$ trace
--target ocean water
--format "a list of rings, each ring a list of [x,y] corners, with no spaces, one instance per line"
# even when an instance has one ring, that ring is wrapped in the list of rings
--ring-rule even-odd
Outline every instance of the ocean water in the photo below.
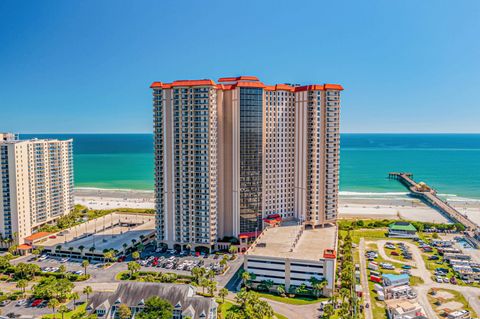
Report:
[[[417,181],[426,181],[441,193],[464,198],[480,199],[480,134],[341,134],[340,192],[345,195],[401,194],[407,191],[397,181],[387,180],[387,174],[392,171],[411,171]],[[74,138],[74,166],[76,187],[92,187],[96,188],[153,190],[153,136],[149,134],[21,134],[21,138]]]

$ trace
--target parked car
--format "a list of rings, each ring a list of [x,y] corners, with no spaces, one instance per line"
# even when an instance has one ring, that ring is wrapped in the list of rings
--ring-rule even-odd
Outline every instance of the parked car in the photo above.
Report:
[[[433,256],[429,256],[428,259],[429,260],[438,260],[441,258],[437,255],[431,255]]]
[[[399,253],[395,251],[393,251],[389,254],[395,256],[399,256]]]
[[[409,265],[402,265],[402,268],[405,269],[410,269],[413,268]]]
[[[43,261],[47,259],[49,257],[46,255],[41,255],[38,259],[38,261]]]
[[[4,307],[10,303],[11,301],[8,299],[5,300],[1,302],[0,303],[0,307]]]
[[[26,305],[28,301],[26,299],[22,299],[17,301],[15,306],[18,307]]]
[[[65,263],[69,261],[69,258],[67,257],[63,258],[59,261],[62,263]]]
[[[40,305],[43,301],[43,299],[36,299],[32,302],[31,307],[36,307]]]

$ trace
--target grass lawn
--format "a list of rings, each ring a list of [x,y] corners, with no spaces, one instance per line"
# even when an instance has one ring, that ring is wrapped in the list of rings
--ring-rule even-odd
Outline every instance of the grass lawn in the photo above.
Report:
[[[412,286],[416,286],[424,284],[424,282],[422,278],[415,276],[410,276],[410,285]]]
[[[402,255],[402,253],[399,247],[397,246],[395,246],[395,249],[389,249],[384,247],[384,250],[387,255],[391,258],[402,262],[406,262],[407,261]],[[393,255],[391,255],[392,252],[396,252],[398,255],[399,256]]]
[[[353,243],[359,244],[360,240],[361,237],[365,238],[365,240],[372,240],[387,239],[386,232],[387,234],[387,228],[379,228],[375,229],[358,229],[350,231]],[[345,230],[341,230],[340,229],[339,234],[341,234],[343,238],[347,235],[347,231]]]
[[[83,303],[83,304],[76,307],[76,309],[71,311],[64,314],[64,319],[69,319],[74,315],[82,312],[85,311],[86,305],[86,303]],[[52,313],[48,315],[45,315],[41,318],[44,319],[50,319],[54,318]],[[56,313],[55,318],[62,318],[62,314],[58,313]]]
[[[260,297],[280,302],[288,304],[297,305],[304,305],[318,303],[325,300],[328,300],[328,298],[311,298],[307,297],[299,296],[293,298],[280,296],[269,293],[261,292],[257,292]]]
[[[378,319],[382,319],[387,318],[386,305],[383,301],[380,301],[376,300],[377,293],[373,290],[375,282],[369,281],[368,284],[370,292],[370,306],[372,309],[373,314],[373,318]]]
[[[437,289],[437,293],[439,291],[445,291],[451,294],[453,297],[449,299],[445,299],[441,301],[444,303],[451,301],[459,302],[464,306],[461,308],[469,311],[472,318],[476,318],[478,316],[475,312],[470,306],[468,302],[463,295],[459,292],[454,290],[445,289],[441,288],[443,289]],[[436,304],[437,300],[436,296],[432,296],[431,294],[432,290],[429,290],[429,291],[427,296],[430,303],[435,312],[440,315],[443,313],[443,309],[438,309],[441,304],[439,305]]]

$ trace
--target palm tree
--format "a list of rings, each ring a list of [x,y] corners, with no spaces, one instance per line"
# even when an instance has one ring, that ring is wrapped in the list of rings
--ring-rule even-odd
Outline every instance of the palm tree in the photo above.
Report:
[[[115,257],[115,252],[113,250],[109,250],[109,251],[104,252],[104,259],[109,261],[111,262]]]
[[[327,285],[327,282],[324,278],[323,280],[317,279],[318,278],[312,276],[309,280],[310,283],[312,287],[314,293],[316,297],[318,297],[325,286]]]
[[[70,296],[70,297],[73,301],[73,307],[75,310],[76,306],[76,302],[80,297],[78,292],[73,292]]]
[[[82,266],[84,269],[84,274],[87,275],[87,268],[89,265],[90,264],[88,260],[86,260],[86,259],[82,261]]]
[[[68,307],[65,305],[61,305],[58,310],[59,313],[61,313],[62,319],[64,319],[64,314],[69,311]]]
[[[273,287],[274,283],[273,281],[269,279],[270,280],[267,280],[263,281],[264,286],[266,290],[267,291],[271,291],[269,290]]]
[[[18,281],[16,287],[22,289],[22,293],[25,294],[25,291],[28,284],[28,281],[26,279],[22,279]]]
[[[286,292],[285,287],[284,285],[281,285],[277,286],[277,292],[280,296],[284,296]]]
[[[138,251],[134,251],[132,254],[132,258],[135,260],[138,260],[140,257],[140,253]]]
[[[141,265],[134,261],[132,261],[127,264],[127,267],[130,272],[130,277],[132,277],[135,273],[141,269]]]
[[[62,246],[61,245],[57,245],[55,249],[57,251],[61,250]]]
[[[86,286],[83,290],[83,294],[87,295],[86,296],[86,300],[88,304],[89,295],[94,292],[93,291],[93,290],[90,286]]]
[[[237,251],[238,253],[238,248],[235,246],[231,245],[228,250],[230,254],[233,254],[231,255],[236,256]]]
[[[89,250],[92,254],[96,249],[95,246],[93,246],[89,248]]]
[[[207,287],[210,295],[213,297],[214,293],[215,292],[217,288],[216,289],[217,283],[215,281],[209,280],[208,283]]]
[[[85,248],[86,247],[82,245],[81,244],[78,248],[81,254],[82,255],[83,255],[83,251]]]
[[[122,248],[123,246],[123,253],[125,256],[126,252],[126,248],[127,250],[128,244],[127,243],[123,243]]]
[[[220,290],[218,294],[221,299],[222,297],[222,303],[224,303],[225,299],[225,298],[228,294],[228,289],[224,288],[220,289]]]
[[[242,280],[245,287],[248,287],[248,283],[250,282],[251,278],[251,276],[249,272],[245,271],[241,274],[241,276]]]
[[[59,302],[57,299],[53,298],[51,299],[50,299],[47,305],[50,308],[52,308],[53,314],[53,318],[55,318],[56,310],[57,306],[58,308]]]
[[[210,269],[206,274],[207,279],[212,279],[214,278],[216,274],[214,270],[212,269]]]
[[[199,283],[202,288],[202,293],[205,294],[205,288],[209,286],[210,282],[209,280],[205,278],[201,278]]]
[[[60,265],[59,268],[59,270],[58,270],[62,277],[65,277],[66,267],[65,265]]]

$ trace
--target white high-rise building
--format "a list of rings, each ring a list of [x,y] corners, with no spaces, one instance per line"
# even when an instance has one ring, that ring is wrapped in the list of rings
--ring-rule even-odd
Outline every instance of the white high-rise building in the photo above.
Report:
[[[11,239],[16,243],[22,244],[24,239],[36,231],[40,226],[53,221],[71,211],[74,205],[73,192],[73,169],[72,140],[58,140],[42,139],[20,140],[14,134],[0,134],[0,232],[2,237]]]

